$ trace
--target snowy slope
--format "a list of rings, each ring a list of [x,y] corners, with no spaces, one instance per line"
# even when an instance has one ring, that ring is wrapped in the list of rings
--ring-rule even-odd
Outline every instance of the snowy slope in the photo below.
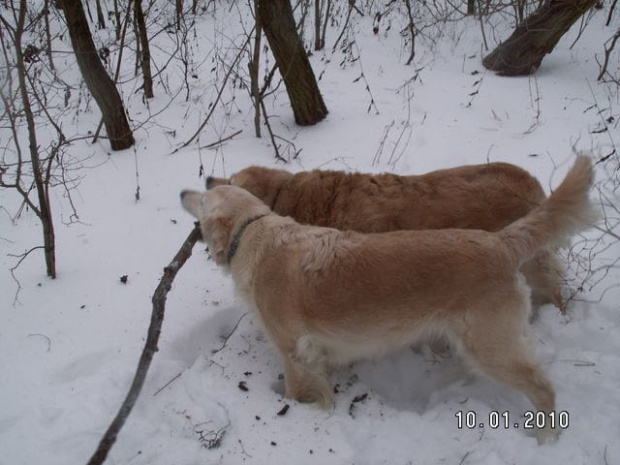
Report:
[[[192,227],[192,219],[180,207],[178,195],[182,188],[202,188],[201,163],[207,174],[222,176],[253,164],[297,170],[321,168],[411,174],[463,164],[508,161],[530,170],[548,190],[556,186],[570,164],[573,147],[599,157],[610,152],[620,133],[612,123],[607,133],[593,134],[604,118],[619,114],[618,90],[598,84],[594,55],[611,32],[599,11],[574,49],[568,50],[578,31],[571,31],[533,78],[498,78],[482,68],[478,23],[464,20],[452,26],[436,48],[421,40],[415,66],[404,66],[399,34],[372,35],[370,19],[354,18],[357,61],[340,67],[341,51],[314,54],[312,62],[330,113],[325,121],[311,128],[296,127],[282,89],[268,105],[275,131],[303,151],[287,165],[276,163],[267,138],[257,139],[252,134],[252,111],[245,91],[236,91],[234,103],[219,106],[219,115],[199,138],[202,146],[240,130],[244,132],[216,150],[191,147],[171,153],[197,129],[217,91],[215,81],[204,79],[193,83],[191,101],[171,100],[160,84],[148,110],[134,91],[137,85],[128,79],[123,87],[136,132],[136,150],[108,154],[108,142],[76,142],[69,148],[80,183],[72,193],[80,222],[63,225],[72,212],[60,188],[54,191],[58,248],[58,280],[47,280],[40,255],[32,254],[16,271],[21,291],[8,270],[18,262],[13,256],[39,244],[39,224],[30,212],[11,222],[20,200],[11,192],[0,190],[0,436],[0,465],[85,464],[124,398],[144,343],[151,310],[150,298],[160,275]],[[106,462],[112,464],[551,464],[620,464],[620,298],[618,270],[613,270],[592,289],[587,288],[563,315],[545,305],[532,325],[535,348],[556,390],[558,409],[569,413],[570,424],[556,444],[541,446],[522,428],[513,428],[530,406],[520,393],[469,373],[456,357],[442,359],[408,350],[374,363],[364,362],[340,370],[331,377],[338,390],[336,409],[327,413],[282,397],[281,363],[255,317],[233,293],[232,284],[199,247],[179,274],[170,293],[160,346],[140,399]],[[200,47],[194,53],[207,53],[211,44],[230,40],[212,32],[236,20],[205,16],[198,25]],[[594,257],[593,268],[618,259],[620,247],[610,239],[610,246]],[[91,109],[75,120],[75,133],[96,127],[98,114]],[[490,412],[510,412],[511,428],[493,429],[488,425]],[[473,412],[484,427],[458,429],[456,412]],[[596,167],[603,180],[618,164],[618,157]],[[75,67],[68,63],[66,77],[76,80]],[[135,201],[137,165],[141,198]],[[367,112],[372,97],[376,106]],[[328,43],[339,33],[332,30]]]

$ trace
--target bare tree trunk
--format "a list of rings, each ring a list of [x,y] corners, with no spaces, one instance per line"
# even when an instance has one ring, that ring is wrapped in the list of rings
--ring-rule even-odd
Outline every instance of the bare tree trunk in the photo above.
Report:
[[[35,185],[38,197],[39,206],[36,212],[42,224],[44,244],[44,249],[47,273],[50,278],[55,279],[56,275],[55,248],[55,236],[50,201],[39,155],[39,149],[36,134],[36,128],[27,88],[26,73],[22,51],[22,39],[27,9],[26,0],[20,0],[17,26],[14,35],[17,71],[21,97],[28,129],[29,147]]]
[[[120,40],[121,36],[121,16],[119,4],[119,0],[114,0],[114,7],[115,25],[116,41]]]
[[[408,59],[405,65],[410,65],[413,61],[415,57],[415,28],[411,4],[411,0],[405,0],[405,3],[407,10],[409,22],[407,27],[409,31],[410,35],[411,43],[411,51]]]
[[[312,125],[324,119],[328,112],[319,89],[305,49],[296,29],[294,17],[289,0],[258,0],[258,11],[260,20],[286,87],[295,118],[295,122],[301,126]]]
[[[183,0],[176,0],[176,29],[179,30],[181,29],[181,23],[183,16]]]
[[[315,51],[321,51],[324,47],[324,41],[321,35],[321,6],[322,0],[314,0],[315,8],[315,18],[314,22],[315,30],[315,42],[314,47]]]
[[[113,81],[107,73],[98,56],[87,22],[81,0],[62,0],[63,8],[72,44],[80,70],[88,88],[100,108],[108,136],[113,150],[122,150],[134,145],[134,140],[132,131],[129,125],[122,101]]]
[[[483,65],[488,69],[496,72],[500,75],[509,76],[528,75],[534,72],[539,66],[546,54],[551,53],[560,39],[581,16],[596,4],[597,0],[547,0],[544,4],[521,23],[517,27],[511,36],[483,59]]]
[[[256,137],[261,138],[261,105],[260,105],[262,97],[259,86],[259,72],[260,54],[262,31],[262,26],[260,21],[260,17],[258,13],[257,0],[254,1],[255,21],[255,34],[253,52],[253,57],[249,64],[250,70],[251,88],[251,92],[253,100],[255,113],[254,117],[255,131]]]
[[[517,25],[522,25],[525,19],[525,14],[526,0],[515,0],[516,2],[517,22],[518,20]]]
[[[45,10],[44,17],[45,28],[46,42],[46,52],[48,56],[49,64],[51,70],[55,72],[55,68],[52,55],[52,43],[49,18],[50,12],[50,0],[45,0],[44,7],[44,12]]]
[[[153,83],[151,69],[151,59],[149,43],[142,6],[142,0],[135,0],[135,16],[139,38],[139,41],[141,46],[140,63],[143,75],[144,96],[147,98],[154,98],[153,87]]]
[[[101,0],[96,0],[96,7],[97,13],[98,25],[99,29],[106,29],[105,18],[101,4]]]
[[[326,40],[326,35],[328,23],[330,16],[331,10],[332,0],[327,0],[327,5],[326,5],[322,31],[321,42],[324,48]]]
[[[466,14],[467,16],[471,16],[475,15],[475,4],[476,0],[467,0],[467,10]]]

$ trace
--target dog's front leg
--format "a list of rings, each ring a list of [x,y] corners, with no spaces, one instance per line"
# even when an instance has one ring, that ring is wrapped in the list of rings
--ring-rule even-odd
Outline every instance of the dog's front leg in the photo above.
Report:
[[[316,403],[320,408],[327,409],[333,407],[333,391],[329,384],[328,375],[323,364],[309,364],[302,361],[293,353],[283,354],[285,373],[285,396],[304,403]]]

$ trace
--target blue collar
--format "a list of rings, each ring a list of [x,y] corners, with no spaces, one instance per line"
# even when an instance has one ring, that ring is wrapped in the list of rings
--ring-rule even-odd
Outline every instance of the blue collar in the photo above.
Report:
[[[247,227],[254,222],[268,215],[266,214],[262,214],[248,219],[241,225],[239,229],[234,236],[230,246],[228,250],[227,259],[228,266],[230,265],[235,255],[240,244],[241,238]]]

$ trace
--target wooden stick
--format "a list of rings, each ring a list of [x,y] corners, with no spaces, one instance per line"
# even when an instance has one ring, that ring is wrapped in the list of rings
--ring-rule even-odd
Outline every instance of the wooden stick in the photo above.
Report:
[[[164,317],[166,299],[176,275],[180,269],[191,255],[193,247],[198,240],[202,237],[198,223],[194,227],[168,266],[164,268],[164,273],[152,297],[153,306],[150,325],[148,330],[146,342],[139,361],[136,373],[126,397],[117,414],[101,440],[97,449],[89,461],[87,465],[100,465],[105,461],[110,450],[116,441],[118,435],[136,402],[143,386],[149,368],[154,355],[158,350],[158,340],[160,335]]]

